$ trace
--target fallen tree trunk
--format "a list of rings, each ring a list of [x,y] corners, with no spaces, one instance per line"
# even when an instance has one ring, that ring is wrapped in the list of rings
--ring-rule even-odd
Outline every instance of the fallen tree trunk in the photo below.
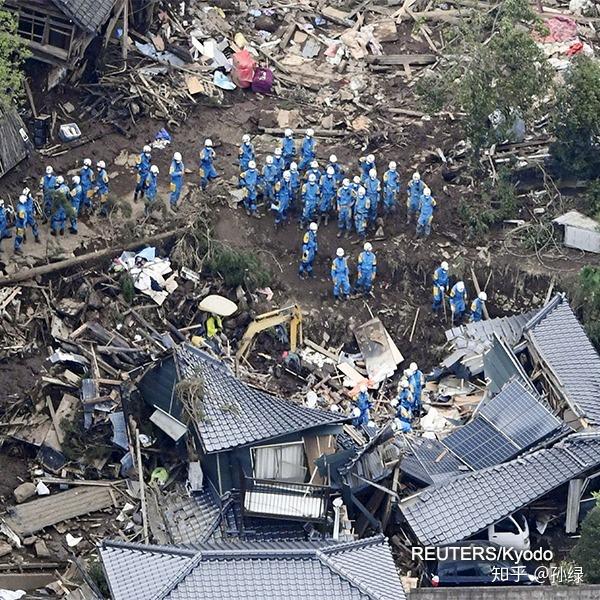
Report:
[[[157,243],[173,237],[182,235],[188,228],[174,229],[123,245],[118,245],[72,258],[36,267],[19,272],[12,275],[0,278],[0,285],[8,285],[24,281],[43,275],[56,273],[67,269],[118,255],[122,252],[127,250],[131,250],[139,247]]]

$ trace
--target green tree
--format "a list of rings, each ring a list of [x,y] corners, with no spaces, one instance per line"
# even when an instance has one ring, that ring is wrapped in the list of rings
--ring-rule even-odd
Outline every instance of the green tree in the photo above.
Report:
[[[24,74],[22,68],[23,62],[29,54],[23,42],[16,32],[17,26],[17,16],[4,8],[4,0],[0,0],[0,106],[10,106],[13,101],[20,96],[23,88]]]
[[[581,526],[581,536],[577,544],[572,551],[572,558],[578,565],[582,567],[584,579],[587,583],[596,584],[600,582],[600,504],[597,503],[584,520]]]
[[[600,268],[593,266],[584,266],[579,273],[579,280],[575,289],[574,300],[580,308],[580,313],[585,330],[593,344],[600,349]]]
[[[597,176],[600,171],[600,65],[591,58],[581,55],[575,58],[570,69],[566,72],[564,85],[559,89],[554,120],[554,131],[557,141],[552,145],[551,152],[557,167],[561,173],[587,178]]]

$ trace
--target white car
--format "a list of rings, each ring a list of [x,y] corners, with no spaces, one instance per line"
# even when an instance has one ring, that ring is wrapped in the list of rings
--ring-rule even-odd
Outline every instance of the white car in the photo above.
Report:
[[[530,542],[529,527],[526,519],[524,515],[516,513],[488,527],[488,538],[490,542],[519,551],[525,551],[530,549]]]

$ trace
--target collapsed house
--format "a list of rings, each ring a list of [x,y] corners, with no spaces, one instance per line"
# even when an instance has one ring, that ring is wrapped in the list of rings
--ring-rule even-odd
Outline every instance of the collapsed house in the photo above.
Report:
[[[28,157],[33,150],[33,146],[24,123],[15,108],[6,110],[0,108],[0,138],[3,142],[0,145],[0,178],[2,177]]]

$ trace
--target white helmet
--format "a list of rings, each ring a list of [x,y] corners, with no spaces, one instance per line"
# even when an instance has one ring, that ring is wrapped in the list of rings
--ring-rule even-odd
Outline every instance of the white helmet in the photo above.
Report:
[[[409,367],[409,371],[413,372],[413,373],[417,371],[418,370],[418,366],[416,362],[411,362]]]
[[[75,185],[79,185],[80,183],[80,177],[77,175],[76,175],[72,177],[72,181]]]
[[[292,137],[293,133],[292,129],[288,128],[286,128],[284,133],[285,137]]]
[[[280,148],[276,148],[274,152],[275,156],[280,157],[281,157],[282,153],[282,149]]]
[[[393,171],[396,170],[397,167],[396,162],[392,161],[389,164],[389,169]]]
[[[313,137],[314,135],[314,130],[311,128],[310,128],[306,130],[306,136],[309,137]]]
[[[357,191],[358,195],[363,196],[366,194],[366,191],[364,187],[360,186]]]
[[[245,143],[249,143],[251,139],[249,134],[244,134],[242,137],[242,142]]]
[[[256,167],[256,162],[253,160],[251,160],[250,162],[249,160],[248,167],[251,169],[255,169]]]
[[[336,256],[338,257],[342,257],[344,256],[344,252],[343,248],[339,247],[341,248],[337,248],[336,252]]]
[[[289,181],[291,179],[291,175],[289,171],[285,170],[287,171],[284,171],[283,176],[284,180]]]
[[[149,145],[145,145],[143,148],[143,152],[146,153],[151,153],[151,147]]]
[[[52,166],[47,166],[45,172],[49,175],[53,173],[54,171]]]
[[[456,285],[456,288],[459,292],[463,292],[465,289],[465,285],[463,281],[459,281]]]
[[[316,160],[312,160],[310,164],[310,167],[313,169],[317,169],[318,167],[319,166],[317,161]]]
[[[362,394],[363,393],[367,392],[368,387],[364,384],[361,384],[359,390]]]
[[[315,222],[311,222],[309,226],[309,229],[312,231],[317,231],[318,229],[318,224]]]
[[[28,196],[30,193],[30,189],[28,187],[24,187],[26,188],[23,188],[22,193],[23,195]]]
[[[361,178],[358,176],[354,176],[353,179],[354,184],[359,184],[361,182]]]
[[[60,185],[64,183],[64,177],[61,175],[59,175],[56,179],[56,184]]]
[[[269,156],[266,157],[266,164],[273,164],[273,157],[269,155]]]
[[[426,187],[425,187],[423,191],[423,194],[426,196],[430,196],[431,194],[431,192],[430,188]]]
[[[175,152],[173,156],[173,160],[177,162],[181,162],[182,160],[182,156],[180,152]]]
[[[327,169],[327,174],[331,176],[335,175],[335,169],[331,166],[330,165]]]
[[[332,154],[329,159],[330,163],[337,163],[337,159],[336,155]]]
[[[421,178],[420,174],[418,172],[414,172],[412,176],[412,180],[415,181],[419,181]]]
[[[478,294],[478,298],[483,301],[487,301],[487,296],[486,292],[482,291]]]
[[[5,204],[3,199],[0,199],[0,207],[4,207]]]
[[[448,263],[447,261],[443,261],[440,265],[443,270],[448,271],[449,267]]]
[[[312,172],[309,176],[308,181],[312,183],[315,182],[316,182],[316,175],[313,173]]]
[[[152,165],[150,169],[151,172],[155,174],[157,174],[159,173],[159,169],[157,165]]]
[[[97,162],[97,167],[101,169],[105,169],[106,168],[106,164],[105,161],[101,160]]]
[[[206,148],[207,147],[212,147],[213,145],[213,143],[211,139],[206,139],[204,144]]]
[[[409,387],[409,383],[407,379],[405,377],[401,379],[399,383],[399,387],[403,388],[407,388]]]
[[[345,178],[342,183],[343,187],[348,187],[350,184],[350,180],[346,178]]]
[[[352,416],[355,417],[359,417],[361,413],[361,410],[357,407],[355,407],[352,412]]]
[[[370,169],[369,174],[370,177],[372,178],[376,178],[377,174],[377,173],[376,169]]]
[[[296,162],[292,162],[290,165],[290,171],[295,172],[297,172],[298,168],[298,166]]]
[[[27,202],[27,196],[25,195],[20,195],[19,198],[19,202],[23,204]]]
[[[369,163],[373,163],[375,162],[375,158],[373,154],[369,154],[366,158],[366,161]]]
[[[88,167],[92,165],[92,163],[91,159],[87,158],[86,157],[83,161],[83,165]]]
[[[372,244],[368,242],[366,242],[363,247],[364,250],[368,252],[371,251],[372,251]]]

